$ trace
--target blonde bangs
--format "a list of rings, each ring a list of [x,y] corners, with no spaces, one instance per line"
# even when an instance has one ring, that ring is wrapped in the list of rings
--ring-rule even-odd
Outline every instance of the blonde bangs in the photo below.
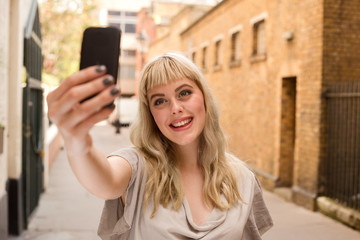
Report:
[[[199,84],[200,73],[194,71],[192,64],[189,59],[185,58],[186,57],[176,59],[171,57],[171,54],[170,54],[159,57],[155,58],[155,59],[146,65],[141,75],[140,80],[139,93],[141,93],[140,100],[147,104],[147,94],[148,90],[156,86],[160,85],[164,85],[172,81],[187,78],[194,81],[198,86]]]

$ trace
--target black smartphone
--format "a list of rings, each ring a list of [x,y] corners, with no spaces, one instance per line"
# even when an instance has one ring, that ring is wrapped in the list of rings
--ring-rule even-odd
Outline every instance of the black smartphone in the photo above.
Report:
[[[117,81],[119,62],[120,50],[121,30],[117,28],[111,27],[90,27],[85,29],[82,41],[81,50],[80,69],[95,65],[105,65],[107,69],[107,73],[113,76],[115,82]]]

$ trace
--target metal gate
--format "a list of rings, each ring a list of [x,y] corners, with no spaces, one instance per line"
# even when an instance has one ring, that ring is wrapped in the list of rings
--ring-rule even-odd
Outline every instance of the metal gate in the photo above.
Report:
[[[30,216],[38,204],[41,192],[42,192],[43,164],[42,158],[43,138],[43,126],[42,122],[43,116],[43,91],[41,87],[42,54],[41,45],[41,37],[38,11],[37,6],[32,26],[27,36],[25,33],[24,46],[24,64],[26,71],[26,85],[23,89],[23,134],[22,165],[24,202],[24,223],[26,228]]]
[[[340,83],[329,86],[329,91],[326,95],[327,99],[327,158],[325,162],[325,195],[333,199],[346,206],[360,211],[360,81]]]

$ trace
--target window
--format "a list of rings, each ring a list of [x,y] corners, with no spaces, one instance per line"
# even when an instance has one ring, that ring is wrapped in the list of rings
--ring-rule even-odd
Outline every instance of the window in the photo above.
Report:
[[[122,33],[131,34],[135,34],[136,32],[137,14],[136,12],[120,11],[112,10],[108,10],[108,22],[109,26],[112,26],[120,29],[124,32]]]
[[[131,24],[127,23],[126,25],[125,23],[125,33],[136,33],[136,26],[135,24]]]
[[[191,58],[194,63],[195,63],[196,59],[196,51],[193,51],[191,55]]]
[[[261,21],[255,23],[253,27],[254,34],[253,35],[253,55],[264,55],[266,52],[266,48],[265,29],[265,20],[261,20]]]
[[[215,50],[214,63],[214,67],[218,68],[219,66],[220,68],[221,62],[221,40],[217,40],[215,43]]]
[[[125,57],[135,57],[136,55],[136,51],[134,50],[122,50],[122,55]]]
[[[202,50],[202,62],[201,67],[202,65],[203,70],[206,70],[206,59],[207,51],[207,47],[203,47]]]
[[[126,11],[125,14],[125,16],[132,16],[136,17],[137,15],[137,13],[135,12],[130,12]]]
[[[108,13],[108,15],[113,16],[120,16],[121,12],[119,11],[109,10]]]
[[[118,23],[109,23],[109,26],[114,27],[120,29],[121,27],[122,26]]]
[[[121,66],[120,67],[120,79],[135,79],[135,73],[136,69],[135,65],[123,65]]]
[[[240,32],[236,32],[231,35],[231,53],[230,62],[235,62],[240,60]]]

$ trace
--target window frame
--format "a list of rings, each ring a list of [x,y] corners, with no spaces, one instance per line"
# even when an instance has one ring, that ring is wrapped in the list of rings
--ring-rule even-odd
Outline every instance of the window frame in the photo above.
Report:
[[[206,72],[207,66],[207,62],[206,60],[208,48],[209,47],[206,46],[202,47],[201,52],[202,50],[202,59],[201,66],[204,72],[205,70]]]
[[[256,22],[253,26],[253,50],[252,55],[261,55],[266,54],[266,37],[265,24],[265,20],[260,20],[262,21]]]
[[[262,61],[266,60],[267,47],[266,42],[266,25],[268,16],[267,11],[263,13],[258,15],[254,17],[250,20],[250,22],[252,29],[252,46],[251,59],[250,57],[251,62],[255,62]],[[262,44],[261,46],[259,45]]]
[[[203,72],[206,72],[207,71],[208,63],[207,59],[209,50],[209,42],[202,42],[204,43],[200,44],[201,54],[201,70],[202,68]]]
[[[242,57],[241,40],[242,25],[238,25],[229,30],[230,45],[230,49],[229,66],[232,67],[240,66]],[[235,40],[234,37],[234,36],[236,36]]]
[[[194,61],[192,62],[196,64],[196,59],[197,55],[196,50],[193,50],[191,53],[191,60]]]
[[[119,67],[119,74],[118,74],[120,79],[128,79],[132,80],[136,78],[136,65],[132,64],[123,64],[123,65]]]
[[[214,57],[213,70],[216,71],[221,70],[222,64],[222,55],[223,39],[224,39],[223,35],[218,35],[213,39],[214,47]]]
[[[111,26],[112,25],[116,27],[120,27],[122,33],[135,35],[136,34],[137,14],[136,12],[124,11],[119,11],[111,9],[107,9],[107,13],[108,17],[107,20],[107,24]],[[133,15],[130,14],[132,13]]]

